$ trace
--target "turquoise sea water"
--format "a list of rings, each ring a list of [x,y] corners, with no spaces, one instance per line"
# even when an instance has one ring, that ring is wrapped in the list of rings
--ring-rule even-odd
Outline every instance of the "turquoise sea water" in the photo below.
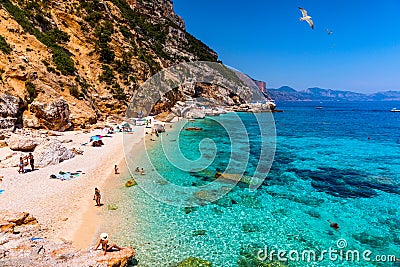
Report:
[[[177,139],[173,133],[178,127],[163,136],[163,142],[153,142],[148,152],[152,165],[147,161],[145,155],[141,155],[141,160],[133,164],[146,168],[146,175],[134,175],[140,186],[129,188],[119,187],[114,194],[122,195],[117,212],[122,218],[121,224],[109,230],[114,241],[135,247],[140,266],[171,266],[190,256],[199,257],[209,261],[215,266],[265,266],[255,260],[258,249],[295,250],[301,254],[304,250],[314,250],[318,256],[323,250],[338,249],[338,244],[344,253],[349,250],[372,251],[369,257],[373,260],[378,256],[394,255],[400,259],[400,113],[388,112],[392,107],[400,107],[400,102],[327,103],[301,102],[284,102],[277,105],[286,112],[273,114],[276,126],[276,152],[270,172],[257,190],[251,191],[246,183],[240,183],[220,199],[208,204],[194,195],[205,186],[214,183],[214,174],[218,171],[223,172],[229,164],[229,159],[233,156],[234,167],[229,172],[238,171],[242,161],[248,161],[243,170],[245,176],[252,176],[259,162],[267,166],[268,159],[263,158],[259,145],[263,137],[252,114],[244,113],[238,114],[246,128],[250,142],[250,158],[245,157],[246,144],[230,144],[227,130],[221,126],[221,122],[229,122],[234,114],[219,116],[220,124],[211,119],[198,120],[185,126],[195,126],[204,128],[201,132],[182,131]],[[334,260],[326,256],[324,260],[313,262],[290,260],[284,264],[290,266],[399,266],[400,263]],[[189,163],[180,164],[178,147],[187,159],[196,160],[200,157],[199,144],[205,138],[211,138],[215,143],[203,142],[204,161],[197,162],[208,167],[200,172]],[[177,198],[186,199],[187,203],[199,205],[189,208],[172,205]],[[171,190],[160,175],[173,184],[187,187],[187,191]],[[332,229],[327,220],[339,223],[339,230]],[[230,184],[217,183],[218,193]],[[231,154],[231,150],[242,150],[243,153]],[[217,152],[209,152],[215,147]],[[166,150],[169,156],[165,157]]]

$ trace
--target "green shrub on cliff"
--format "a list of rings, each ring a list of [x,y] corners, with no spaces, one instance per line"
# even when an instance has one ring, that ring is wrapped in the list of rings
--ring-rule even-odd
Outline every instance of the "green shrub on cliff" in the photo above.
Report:
[[[100,60],[107,63],[112,63],[115,57],[114,53],[110,48],[108,43],[112,41],[111,36],[112,35],[114,31],[113,24],[109,21],[104,21],[104,22],[97,26],[96,25],[95,31],[95,35],[97,38],[96,47],[100,54]]]
[[[10,54],[12,50],[8,43],[6,41],[4,37],[0,35],[0,50],[6,54]]]
[[[29,1],[26,5],[24,10],[13,4],[8,0],[1,0],[0,2],[14,18],[25,31],[33,35],[42,43],[50,48],[53,54],[53,60],[58,70],[65,75],[74,75],[76,69],[72,60],[66,50],[57,44],[65,42],[69,40],[69,36],[67,34],[56,28],[50,28],[51,24],[45,19],[39,6],[36,2]],[[33,23],[33,20],[42,30],[41,32]],[[36,15],[33,15],[32,10],[37,11]]]
[[[112,83],[114,80],[114,74],[112,70],[109,66],[104,64],[102,67],[103,71],[102,75],[100,77],[100,81],[103,81],[107,83],[108,84],[112,84]]]
[[[113,99],[114,98],[118,100],[125,101],[127,100],[127,95],[125,93],[123,87],[122,89],[118,83],[115,83],[110,90],[113,95]]]
[[[33,101],[37,96],[37,91],[35,86],[32,82],[28,81],[25,83],[25,87],[27,91],[29,96],[28,103],[32,103]]]

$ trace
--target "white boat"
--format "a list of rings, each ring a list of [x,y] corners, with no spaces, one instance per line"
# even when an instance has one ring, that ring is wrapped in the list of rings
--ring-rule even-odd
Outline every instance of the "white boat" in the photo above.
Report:
[[[400,109],[394,108],[389,111],[391,112],[400,112]]]

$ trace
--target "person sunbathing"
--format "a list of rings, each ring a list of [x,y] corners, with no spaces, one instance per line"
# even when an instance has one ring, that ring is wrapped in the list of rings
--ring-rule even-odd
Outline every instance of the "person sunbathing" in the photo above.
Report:
[[[115,244],[108,244],[108,235],[107,233],[104,233],[100,234],[100,239],[95,249],[96,251],[101,244],[101,246],[103,251],[105,256],[107,252],[110,252],[114,250],[112,249],[121,250],[125,248],[120,247]]]

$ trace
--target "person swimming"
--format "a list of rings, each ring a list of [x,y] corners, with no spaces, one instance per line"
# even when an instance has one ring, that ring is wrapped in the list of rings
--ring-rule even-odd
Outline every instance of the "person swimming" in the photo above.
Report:
[[[339,229],[339,225],[336,223],[329,220],[326,220],[330,223],[330,227],[335,228],[333,229],[338,230]]]

